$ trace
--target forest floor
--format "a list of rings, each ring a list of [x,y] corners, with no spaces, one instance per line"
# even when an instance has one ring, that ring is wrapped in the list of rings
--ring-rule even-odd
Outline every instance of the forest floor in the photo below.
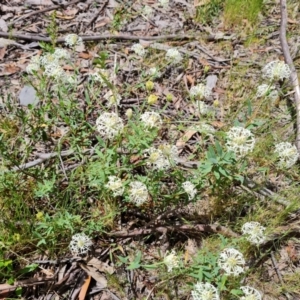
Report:
[[[244,0],[201,0],[139,1],[93,0],[83,1],[13,0],[0,3],[0,299],[195,299],[300,299],[300,194],[298,153],[293,149],[296,139],[296,108],[294,104],[294,92],[288,78],[268,78],[265,66],[272,61],[284,61],[279,35],[281,18],[280,1]],[[296,70],[300,69],[300,5],[298,0],[287,1],[287,37],[290,51]]]

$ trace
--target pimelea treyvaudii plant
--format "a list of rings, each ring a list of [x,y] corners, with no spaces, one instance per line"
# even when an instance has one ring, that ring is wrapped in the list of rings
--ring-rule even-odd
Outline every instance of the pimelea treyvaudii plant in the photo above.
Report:
[[[227,133],[227,141],[226,143],[227,149],[234,152],[237,158],[241,158],[247,155],[248,153],[253,151],[255,143],[255,139],[253,135],[250,130],[240,127],[232,127]]]
[[[133,45],[132,44],[131,50],[135,52],[138,56],[142,57],[145,56],[146,52],[145,48],[140,44],[138,43]]]
[[[191,292],[192,294],[193,300],[219,300],[220,298],[217,288],[215,287],[211,284],[207,282],[205,283],[201,282],[197,282],[194,287],[193,291]]]
[[[145,127],[150,128],[160,128],[161,124],[162,126],[162,121],[160,116],[158,113],[154,112],[144,112],[140,117]]]
[[[244,295],[245,296],[240,297],[240,300],[261,300],[262,298],[261,293],[257,290],[252,287],[248,286],[242,286],[240,289],[243,291]]]
[[[177,49],[173,48],[171,48],[167,50],[166,55],[166,59],[171,63],[175,63],[175,64],[179,63],[183,59],[180,53]]]
[[[194,184],[189,181],[187,181],[183,183],[182,186],[185,192],[188,194],[189,200],[193,200],[194,199],[196,194],[197,194],[197,189],[196,189]]]
[[[195,98],[199,100],[203,100],[204,98],[208,98],[210,95],[211,94],[211,90],[204,85],[203,84],[199,84],[194,86],[190,89],[190,93],[191,97]]]
[[[169,254],[168,250],[164,258],[163,262],[167,267],[167,271],[171,273],[174,268],[178,268],[179,266],[180,259],[179,258],[176,254],[175,250],[172,250]]]
[[[121,179],[116,176],[109,176],[109,180],[107,184],[104,186],[108,189],[112,191],[114,196],[119,196],[123,195],[125,189]]]
[[[297,161],[299,157],[299,154],[295,145],[290,144],[292,143],[286,142],[282,142],[276,145],[275,146],[275,150],[274,152],[278,155],[279,159],[279,166],[283,168],[289,168],[293,166]]]
[[[264,242],[265,240],[265,234],[264,236],[265,227],[261,226],[259,222],[246,222],[242,227],[242,231],[243,235],[246,235],[246,239],[251,243],[257,245],[258,245]]]
[[[149,196],[147,186],[143,183],[139,181],[134,181],[129,184],[130,188],[129,197],[130,201],[134,203],[136,206],[140,206],[146,202],[147,202]]]
[[[90,249],[90,248],[93,244],[90,238],[84,234],[83,233],[79,233],[74,235],[73,234],[71,241],[69,245],[70,251],[71,251],[73,255],[77,255],[86,254]]]
[[[83,41],[81,37],[76,34],[70,34],[65,37],[65,42],[66,46],[71,47],[69,48],[74,48],[80,46],[84,45],[83,44]]]
[[[154,77],[154,78],[162,76],[161,75],[161,73],[157,67],[154,67],[150,68],[147,72],[147,74]]]
[[[144,149],[144,153],[147,158],[146,165],[154,170],[160,170],[167,169],[171,166],[170,161],[166,158],[164,156],[162,151],[153,147],[150,148],[145,150]]]
[[[256,96],[257,98],[264,97],[265,97],[271,100],[271,101],[275,101],[278,97],[279,96],[278,91],[277,91],[275,86],[274,85],[262,84],[260,85],[259,85],[257,89]]]
[[[219,267],[225,271],[226,275],[230,275],[237,276],[245,271],[244,270],[245,261],[242,253],[241,253],[237,250],[233,248],[225,248],[221,253],[219,257],[218,262]]]
[[[162,152],[165,158],[169,160],[171,162],[176,163],[178,161],[179,157],[179,153],[178,149],[176,145],[164,144],[163,144],[159,146],[159,148]]]
[[[120,94],[117,93],[110,90],[104,95],[104,99],[108,100],[107,101],[107,106],[110,107],[117,105],[118,107],[120,104],[120,102],[122,98]]]
[[[105,87],[108,85],[104,79],[105,78],[108,82],[110,79],[110,74],[108,70],[102,69],[95,69],[93,73],[89,74],[89,77],[92,81],[101,83],[102,86]]]
[[[96,121],[96,127],[101,136],[108,139],[112,139],[122,131],[124,127],[123,120],[115,113],[111,113],[105,112],[99,116]]]
[[[273,81],[282,80],[289,77],[291,73],[290,67],[283,61],[277,60],[269,62],[262,70],[264,77]]]

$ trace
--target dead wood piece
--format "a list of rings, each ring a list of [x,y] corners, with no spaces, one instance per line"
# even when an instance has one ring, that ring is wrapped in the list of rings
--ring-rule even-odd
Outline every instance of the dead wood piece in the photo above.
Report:
[[[296,113],[296,126],[297,130],[296,137],[296,145],[299,155],[300,153],[300,91],[299,82],[297,74],[289,49],[286,36],[287,20],[287,7],[286,0],[281,0],[280,2],[281,12],[280,35],[280,41],[285,60],[285,61],[289,66],[291,70],[290,81],[293,87],[294,91],[294,98]]]
[[[159,232],[165,234],[167,233],[165,232],[182,231],[186,232],[189,231],[195,233],[199,232],[216,233],[220,233],[226,236],[231,237],[239,237],[239,235],[238,234],[223,226],[212,224],[198,224],[194,225],[186,225],[164,226],[159,226],[151,228],[145,228],[135,229],[131,231],[121,231],[113,232],[108,235],[112,236],[125,238],[123,237],[134,237],[142,235],[147,235],[155,232]]]

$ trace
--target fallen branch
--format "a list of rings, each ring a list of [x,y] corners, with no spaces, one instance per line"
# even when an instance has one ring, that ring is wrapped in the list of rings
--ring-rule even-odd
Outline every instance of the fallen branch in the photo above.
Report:
[[[296,70],[292,59],[290,53],[288,45],[286,36],[287,18],[287,7],[286,0],[282,0],[280,1],[281,13],[280,36],[280,40],[285,61],[289,66],[291,70],[290,80],[294,90],[294,98],[296,113],[296,126],[297,130],[296,137],[296,146],[298,150],[299,155],[300,153],[300,90],[298,78]]]
[[[159,226],[151,228],[143,228],[135,229],[131,231],[118,231],[110,233],[109,232],[109,236],[119,237],[124,238],[131,237],[135,237],[143,235],[148,235],[152,233],[157,232],[164,234],[169,231],[170,232],[174,231],[179,232],[193,231],[195,233],[199,232],[214,233],[219,233],[224,235],[224,236],[237,238],[239,235],[228,228],[219,225],[209,224],[208,225],[204,224],[197,224],[195,225],[187,225],[165,226]]]

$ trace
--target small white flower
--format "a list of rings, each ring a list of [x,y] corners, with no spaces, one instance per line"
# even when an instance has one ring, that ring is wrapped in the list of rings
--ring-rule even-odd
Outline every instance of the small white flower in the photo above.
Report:
[[[159,148],[162,152],[165,158],[172,162],[176,162],[179,158],[179,153],[178,149],[176,145],[164,144],[163,144],[159,146]]]
[[[155,77],[159,77],[161,76],[161,72],[159,72],[158,68],[154,67],[153,67],[149,69],[147,73],[149,75]]]
[[[82,233],[79,233],[72,236],[72,239],[69,245],[69,247],[73,255],[75,255],[84,254],[88,252],[90,248],[93,244],[89,237]]]
[[[285,78],[289,78],[289,77],[291,73],[290,67],[283,61],[277,60],[269,62],[265,67],[264,67],[262,71],[265,77],[271,80],[282,80]]]
[[[130,201],[134,203],[138,206],[142,205],[144,203],[148,200],[148,192],[147,188],[145,184],[139,181],[135,181],[130,183],[130,191],[129,195]]]
[[[227,140],[226,145],[228,149],[228,150],[233,151],[236,155],[237,159],[243,157],[248,153],[253,151],[255,143],[255,139],[253,135],[250,130],[240,127],[232,127],[227,134]]]
[[[193,86],[190,90],[190,94],[191,96],[200,100],[204,99],[209,97],[211,93],[211,89],[207,88],[206,86],[202,84],[200,84]]]
[[[209,113],[213,113],[214,111],[214,109],[210,106],[205,103],[206,102],[200,101],[195,101],[194,105],[197,111],[202,115],[208,115]]]
[[[52,53],[47,53],[42,56],[41,55],[40,61],[41,65],[43,65],[45,67],[53,65],[59,65],[59,59]]]
[[[114,92],[110,90],[104,95],[104,98],[108,101],[107,105],[109,106],[107,107],[110,107],[114,105],[119,105],[121,100],[122,99],[120,94],[116,93],[112,93]]]
[[[45,75],[49,77],[52,77],[57,80],[63,77],[64,77],[65,73],[61,66],[58,64],[54,62],[53,63],[45,65],[45,69],[44,74]]]
[[[97,129],[102,137],[105,137],[109,139],[112,139],[123,130],[124,126],[122,119],[115,113],[111,113],[105,112],[103,114],[98,117],[96,121],[96,125]]]
[[[242,286],[241,289],[244,292],[245,296],[240,297],[240,300],[262,300],[262,297],[259,291],[258,291],[252,287],[246,286]]]
[[[83,43],[83,41],[81,37],[80,37],[76,34],[70,34],[65,37],[65,44],[70,47],[73,48],[78,47],[76,46],[81,46]]]
[[[194,184],[189,181],[187,181],[183,183],[182,186],[185,191],[188,195],[189,196],[189,200],[195,199],[194,198],[197,193],[197,189],[196,189]]]
[[[206,283],[198,282],[197,283],[194,287],[194,289],[192,292],[192,294],[193,300],[218,300],[220,299],[218,291],[216,287],[215,287],[211,284],[207,282]]]
[[[104,186],[108,189],[112,191],[114,196],[119,196],[123,195],[125,187],[124,189],[124,187],[121,179],[115,176],[109,176],[109,182]]]
[[[162,122],[161,118],[159,114],[155,112],[146,112],[142,114],[141,117],[140,117],[145,126],[151,128],[157,127],[158,129],[161,126]]]
[[[172,250],[170,254],[167,250],[167,252],[165,256],[163,261],[166,266],[167,266],[168,272],[172,272],[173,268],[178,268],[179,266],[179,257],[176,255],[175,250]]]
[[[155,170],[160,170],[169,168],[171,165],[169,160],[165,158],[162,151],[153,147],[150,148],[145,150],[144,152],[147,157],[146,165],[149,167],[151,167]]]
[[[253,244],[259,245],[265,241],[265,234],[264,236],[265,227],[261,226],[260,223],[256,222],[246,222],[242,227],[242,233],[245,235],[247,235],[246,239]]]
[[[297,161],[299,157],[299,155],[296,146],[288,142],[283,142],[276,145],[275,146],[275,153],[277,153],[279,157],[279,166],[283,168],[289,168],[294,165]]]
[[[55,58],[56,57],[58,60],[65,59],[70,59],[70,55],[68,51],[64,49],[60,48],[56,48],[53,54]]]
[[[131,50],[135,52],[138,55],[142,57],[146,54],[146,50],[145,49],[141,44],[137,43],[138,44],[134,44],[131,48]]]
[[[158,1],[161,7],[162,6],[163,8],[167,8],[169,4],[169,0],[158,0]]]
[[[243,255],[237,250],[233,248],[227,248],[222,251],[218,260],[218,264],[220,268],[224,270],[227,275],[231,275],[236,276],[244,272],[244,268],[245,262]]]
[[[36,56],[32,57],[29,64],[27,65],[26,70],[27,73],[32,74],[32,73],[37,71],[40,70],[40,57]]]
[[[153,13],[154,12],[152,8],[153,7],[151,7],[147,5],[146,4],[143,8],[143,11],[142,12],[145,16],[150,17]]]
[[[178,63],[183,59],[180,53],[177,49],[173,48],[171,48],[167,50],[166,55],[166,59],[170,61],[171,62]]]
[[[89,75],[89,76],[92,81],[99,82],[105,87],[107,86],[107,82],[106,84],[105,80],[108,81],[110,80],[110,75],[108,71],[108,70],[103,69],[99,69]]]

